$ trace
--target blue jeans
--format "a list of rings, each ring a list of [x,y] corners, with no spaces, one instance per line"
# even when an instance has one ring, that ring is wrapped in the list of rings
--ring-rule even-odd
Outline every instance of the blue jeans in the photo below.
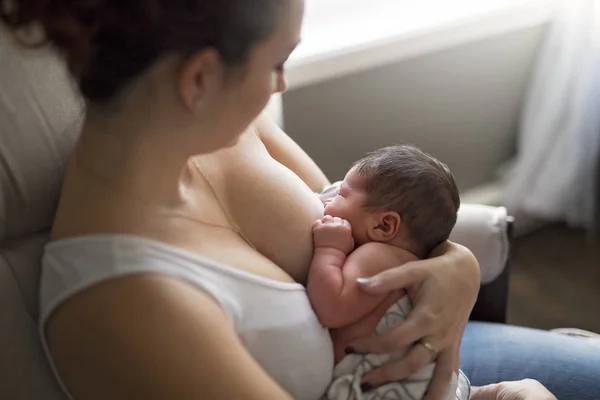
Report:
[[[581,339],[550,332],[507,325],[472,322],[468,324],[463,338],[461,350],[461,368],[474,386],[478,386],[503,381],[520,380],[526,378],[536,379],[546,386],[559,400],[571,400],[600,399],[600,342]]]

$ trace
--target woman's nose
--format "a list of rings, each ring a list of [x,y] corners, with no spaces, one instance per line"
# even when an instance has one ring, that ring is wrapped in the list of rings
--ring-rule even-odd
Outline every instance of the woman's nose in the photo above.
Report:
[[[287,88],[287,81],[284,75],[282,74],[280,74],[277,79],[277,82],[274,89],[274,93],[284,93]]]

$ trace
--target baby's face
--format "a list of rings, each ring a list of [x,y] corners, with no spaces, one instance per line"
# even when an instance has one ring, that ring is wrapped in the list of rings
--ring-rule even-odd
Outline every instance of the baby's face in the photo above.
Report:
[[[363,244],[369,241],[367,234],[369,219],[369,211],[364,208],[366,200],[366,193],[364,189],[364,179],[352,168],[347,174],[343,182],[337,195],[325,202],[324,214],[345,219],[350,223],[352,230],[352,234],[358,245]]]

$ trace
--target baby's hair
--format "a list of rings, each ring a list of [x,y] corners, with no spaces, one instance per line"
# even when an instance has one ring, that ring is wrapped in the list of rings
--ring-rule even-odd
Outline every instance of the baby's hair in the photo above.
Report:
[[[354,164],[355,169],[365,180],[365,190],[367,194],[366,207],[373,209],[395,211],[400,215],[413,243],[419,250],[421,256],[426,256],[448,238],[457,220],[457,212],[460,206],[459,191],[452,173],[445,164],[414,146],[403,144],[383,148],[376,150]]]

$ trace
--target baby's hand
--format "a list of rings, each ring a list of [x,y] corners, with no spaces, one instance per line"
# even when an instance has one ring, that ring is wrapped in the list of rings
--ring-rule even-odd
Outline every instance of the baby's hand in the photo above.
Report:
[[[354,240],[351,231],[351,227],[348,221],[340,218],[326,215],[324,217],[316,221],[313,225],[313,234],[315,247],[327,247],[334,248],[348,254],[354,249]]]

